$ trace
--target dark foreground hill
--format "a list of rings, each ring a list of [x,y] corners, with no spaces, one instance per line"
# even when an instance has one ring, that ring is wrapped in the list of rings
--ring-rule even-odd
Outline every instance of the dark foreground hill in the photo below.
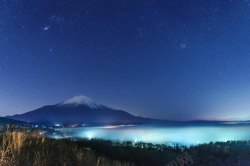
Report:
[[[81,165],[98,166],[146,166],[174,166],[172,165],[181,166],[250,166],[250,141],[233,141],[204,144],[188,147],[178,146],[156,145],[139,142],[115,142],[100,140],[77,140],[61,139],[57,140],[44,137],[36,137],[34,133],[14,132],[12,133],[8,132],[0,136],[0,165],[3,166],[7,165],[26,166],[36,166],[45,165],[52,166],[56,165],[75,166]]]

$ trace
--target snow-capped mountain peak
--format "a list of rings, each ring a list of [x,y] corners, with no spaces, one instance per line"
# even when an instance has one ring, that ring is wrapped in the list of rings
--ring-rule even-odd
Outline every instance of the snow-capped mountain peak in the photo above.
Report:
[[[76,96],[63,102],[61,105],[82,105],[82,104],[94,109],[99,108],[100,106],[100,105],[96,103],[90,98],[86,96],[78,95],[80,96]]]

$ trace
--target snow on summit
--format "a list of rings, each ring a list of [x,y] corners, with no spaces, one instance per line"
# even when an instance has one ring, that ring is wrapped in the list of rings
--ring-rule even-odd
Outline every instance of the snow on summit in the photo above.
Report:
[[[81,96],[76,96],[63,102],[62,105],[70,104],[77,105],[81,105],[81,104],[89,106],[89,107],[94,109],[100,107],[100,105],[95,103],[92,99],[86,96],[79,95]]]

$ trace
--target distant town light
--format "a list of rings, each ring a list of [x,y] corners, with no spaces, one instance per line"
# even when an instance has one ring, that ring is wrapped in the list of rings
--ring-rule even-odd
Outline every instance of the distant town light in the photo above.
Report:
[[[61,124],[58,124],[58,123],[53,126],[57,127],[61,127]]]

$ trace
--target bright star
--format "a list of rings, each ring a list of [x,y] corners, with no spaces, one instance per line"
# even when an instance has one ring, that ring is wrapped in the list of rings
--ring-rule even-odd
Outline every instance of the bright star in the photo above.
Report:
[[[43,26],[43,31],[48,31],[50,28],[50,26],[45,26],[44,28]]]

